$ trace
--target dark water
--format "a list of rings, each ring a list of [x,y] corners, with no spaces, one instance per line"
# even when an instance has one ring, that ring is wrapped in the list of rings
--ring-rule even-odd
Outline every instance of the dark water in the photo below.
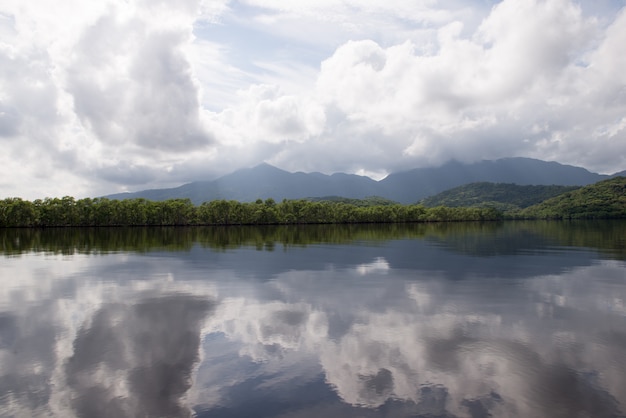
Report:
[[[360,226],[356,227],[129,229],[73,230],[0,230],[0,416],[5,417],[501,417],[625,417],[626,411],[626,226],[625,222],[531,223]]]

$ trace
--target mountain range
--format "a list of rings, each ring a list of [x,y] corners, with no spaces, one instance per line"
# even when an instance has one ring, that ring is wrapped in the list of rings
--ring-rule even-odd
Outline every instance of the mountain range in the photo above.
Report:
[[[580,167],[528,158],[507,158],[495,160],[489,160],[468,164],[455,161],[448,162],[438,167],[415,169],[391,174],[379,181],[363,176],[341,173],[328,175],[317,172],[309,173],[298,172],[292,173],[264,163],[252,168],[241,169],[211,181],[197,181],[173,188],[144,190],[130,193],[113,194],[104,197],[116,199],[143,198],[156,201],[179,198],[189,198],[196,205],[206,201],[222,199],[246,202],[270,198],[277,201],[325,196],[339,196],[347,198],[361,199],[371,196],[378,196],[406,204],[415,203],[422,199],[461,185],[478,182],[511,183],[521,185],[548,185],[581,186],[591,184],[612,177],[626,175],[626,170],[612,175],[597,174]]]

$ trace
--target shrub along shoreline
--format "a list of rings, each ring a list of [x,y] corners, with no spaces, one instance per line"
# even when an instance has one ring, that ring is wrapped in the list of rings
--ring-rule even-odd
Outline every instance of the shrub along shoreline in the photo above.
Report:
[[[206,202],[196,206],[188,199],[174,199],[162,201],[152,201],[145,199],[129,199],[119,200],[104,198],[93,198],[77,199],[67,196],[62,198],[49,198],[30,201],[19,198],[8,198],[0,201],[0,227],[131,226],[183,226],[206,225],[265,225],[298,224],[387,223],[471,221],[495,221],[504,219],[504,213],[493,208],[465,207],[437,207],[429,208],[419,204],[410,205],[392,204],[363,206],[351,203],[326,201],[294,200],[284,200],[278,203],[271,199],[244,202],[221,200]]]

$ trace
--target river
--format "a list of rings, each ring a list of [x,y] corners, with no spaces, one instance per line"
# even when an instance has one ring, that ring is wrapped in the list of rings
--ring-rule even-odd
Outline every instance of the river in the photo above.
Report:
[[[624,417],[626,412],[626,221],[526,222],[383,225],[196,228],[0,229],[0,416],[11,417],[462,417]]]

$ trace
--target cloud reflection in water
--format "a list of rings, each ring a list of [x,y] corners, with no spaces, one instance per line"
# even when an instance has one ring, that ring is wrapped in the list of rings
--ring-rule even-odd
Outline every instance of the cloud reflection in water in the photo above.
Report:
[[[256,374],[277,375],[286,387],[292,377],[288,370],[305,357],[317,357],[325,380],[345,403],[372,411],[403,411],[417,416],[520,417],[542,416],[569,417],[582,413],[597,417],[623,416],[619,405],[626,405],[626,394],[619,389],[626,386],[626,344],[608,344],[606,338],[626,335],[626,321],[606,322],[607,310],[600,309],[603,300],[626,298],[626,289],[609,285],[608,281],[623,278],[624,265],[619,262],[604,262],[593,266],[578,268],[559,276],[539,276],[511,283],[477,277],[458,282],[445,281],[430,272],[411,272],[410,281],[402,271],[373,271],[370,279],[380,285],[379,275],[384,274],[389,286],[381,287],[363,281],[361,268],[355,267],[354,280],[348,280],[351,271],[302,271],[279,274],[272,285],[281,290],[285,302],[233,298],[220,306],[209,322],[209,330],[222,333],[238,348],[240,354],[260,364],[275,367]],[[333,321],[344,321],[343,331],[332,338]],[[316,370],[310,370],[309,380],[314,382]],[[589,277],[599,276],[607,280],[589,281]],[[403,296],[395,288],[399,283],[404,289]],[[348,288],[353,289],[353,297],[345,297]],[[280,318],[298,318],[287,323]],[[219,389],[226,396],[228,387]],[[317,293],[311,283],[318,283]]]
[[[198,247],[167,254],[111,254],[95,257],[34,257],[5,259],[0,266],[4,286],[0,289],[0,410],[8,416],[128,416],[293,417],[334,416],[499,417],[570,416],[624,417],[626,377],[626,269],[623,261],[605,260],[590,251],[527,252],[498,255],[465,254],[418,240],[404,240],[365,245],[314,246],[269,252],[239,249],[220,252]]]
[[[180,294],[142,300],[133,305],[117,303],[103,305],[79,332],[74,342],[74,352],[65,365],[68,387],[73,392],[71,404],[78,417],[144,417],[185,417],[191,415],[191,411],[182,403],[182,398],[191,386],[193,368],[198,359],[201,323],[214,306],[206,300]]]

